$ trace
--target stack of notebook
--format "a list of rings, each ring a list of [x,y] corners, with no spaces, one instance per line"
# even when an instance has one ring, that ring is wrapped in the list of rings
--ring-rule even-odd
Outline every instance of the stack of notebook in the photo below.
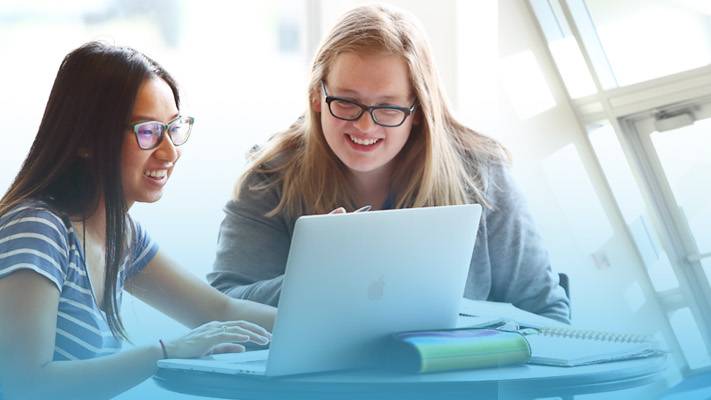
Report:
[[[388,364],[398,370],[422,373],[522,364],[526,363],[566,367],[647,357],[664,354],[650,338],[644,336],[587,331],[562,328],[523,329],[516,331],[494,329],[464,328],[465,329],[406,332],[393,335],[388,356]]]
[[[464,306],[462,315],[475,317],[460,319],[459,329],[395,333],[391,338],[387,360],[387,364],[399,370],[422,373],[452,370],[503,366],[528,363],[533,364],[567,367],[655,356],[666,354],[650,336],[622,334],[574,329],[551,320],[525,312],[505,303],[468,301]],[[515,320],[527,327],[521,329]]]

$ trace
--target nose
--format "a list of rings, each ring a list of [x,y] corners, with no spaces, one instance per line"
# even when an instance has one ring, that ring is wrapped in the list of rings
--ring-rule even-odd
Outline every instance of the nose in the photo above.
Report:
[[[169,136],[166,134],[158,147],[154,150],[153,156],[159,160],[173,163],[178,159],[180,155],[180,151],[172,142]]]
[[[359,119],[352,121],[355,127],[362,132],[367,132],[373,130],[376,126],[370,113],[366,111],[367,112],[363,112]]]

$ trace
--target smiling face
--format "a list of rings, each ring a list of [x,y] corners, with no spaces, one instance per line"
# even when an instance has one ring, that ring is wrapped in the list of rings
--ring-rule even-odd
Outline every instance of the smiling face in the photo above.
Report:
[[[315,111],[320,112],[322,128],[326,142],[339,159],[356,175],[370,175],[382,172],[389,173],[392,167],[392,161],[403,148],[409,137],[415,119],[415,115],[408,116],[402,125],[395,127],[385,127],[375,124],[369,113],[365,111],[357,121],[347,121],[335,118],[329,111],[323,93],[318,101],[313,104]],[[401,57],[382,53],[368,54],[343,53],[334,60],[324,81],[328,95],[348,99],[368,106],[385,105],[409,108],[414,102],[414,96],[411,89],[408,67]]]
[[[142,150],[138,145],[134,134],[131,128],[126,128],[122,152],[122,181],[124,194],[126,202],[129,207],[134,202],[154,202],[160,199],[163,193],[163,188],[171,174],[175,165],[181,154],[181,150],[173,145],[170,139],[166,134],[158,146],[150,150]],[[159,78],[154,77],[146,80],[139,88],[132,114],[130,124],[148,121],[158,121],[164,123],[168,123],[178,115],[178,111],[172,90],[166,82]]]

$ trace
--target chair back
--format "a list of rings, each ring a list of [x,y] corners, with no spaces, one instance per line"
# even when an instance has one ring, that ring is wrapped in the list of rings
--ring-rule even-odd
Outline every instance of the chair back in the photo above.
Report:
[[[558,273],[559,279],[559,285],[564,289],[567,299],[568,297],[569,303],[569,319],[572,315],[572,307],[570,293],[570,284],[568,275],[564,273]]]

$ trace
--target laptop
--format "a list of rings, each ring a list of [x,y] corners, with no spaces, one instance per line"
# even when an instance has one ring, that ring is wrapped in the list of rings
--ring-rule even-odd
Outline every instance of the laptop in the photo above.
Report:
[[[476,204],[363,212],[358,213],[303,216],[296,221],[288,257],[270,349],[223,355],[214,355],[199,359],[167,359],[157,362],[160,368],[240,375],[244,374],[279,376],[377,366],[386,338],[393,333],[404,331],[455,328],[481,216],[481,206]]]

